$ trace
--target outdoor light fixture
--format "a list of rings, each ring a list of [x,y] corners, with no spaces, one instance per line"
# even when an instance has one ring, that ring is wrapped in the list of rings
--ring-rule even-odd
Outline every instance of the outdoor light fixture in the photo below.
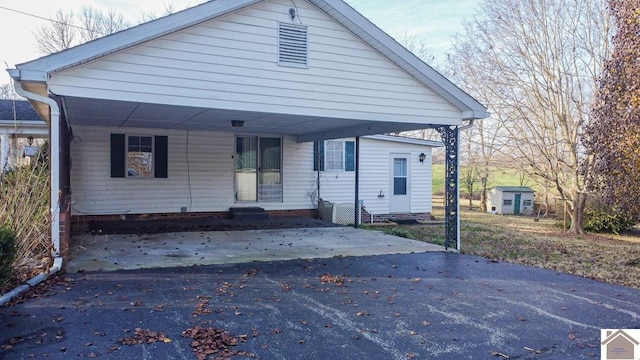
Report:
[[[292,20],[294,20],[296,16],[296,10],[294,8],[290,8],[289,10],[289,14],[290,14]]]
[[[233,128],[234,127],[238,128],[243,127],[244,123],[244,121],[238,120],[231,120],[231,124]]]
[[[420,163],[423,163],[426,157],[427,156],[423,153],[422,152],[419,156],[419,159]]]
[[[34,138],[32,137],[34,136],[29,135],[27,138],[28,145],[31,146],[32,146]]]

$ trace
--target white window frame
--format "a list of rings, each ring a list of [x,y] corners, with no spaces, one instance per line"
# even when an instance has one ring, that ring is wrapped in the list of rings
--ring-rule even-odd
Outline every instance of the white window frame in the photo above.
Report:
[[[513,206],[513,200],[511,199],[503,199],[503,206]]]
[[[329,140],[325,141],[324,148],[325,165],[324,170],[327,171],[344,171],[345,165],[345,155],[346,151],[345,146],[345,142],[340,140]],[[339,149],[329,149],[329,144],[339,144]],[[335,166],[337,158],[340,162],[340,167]],[[330,167],[330,152],[332,161]],[[339,152],[339,156],[337,155]]]

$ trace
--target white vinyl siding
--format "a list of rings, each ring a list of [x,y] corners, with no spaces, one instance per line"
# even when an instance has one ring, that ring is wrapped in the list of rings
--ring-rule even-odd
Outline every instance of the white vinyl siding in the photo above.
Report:
[[[117,128],[74,126],[74,136],[81,138],[83,142],[71,142],[73,166],[71,172],[73,214],[101,215],[115,214],[169,213],[180,212],[183,206],[190,212],[228,211],[231,206],[235,206],[234,192],[234,136],[221,132],[193,132],[132,128],[126,130],[142,135],[167,135],[169,144],[168,165],[169,176],[165,179],[125,178],[110,178],[109,134],[123,130]],[[271,210],[313,209],[309,194],[313,192],[315,172],[310,169],[312,158],[312,143],[299,144],[291,137],[283,137],[283,202],[271,203],[260,203],[260,207]]]
[[[364,138],[360,138],[360,199],[363,203],[366,210],[373,214],[389,214],[389,198],[392,187],[390,183],[391,179],[391,153],[400,152],[411,154],[408,160],[411,188],[411,213],[418,213],[432,212],[431,172],[431,148],[418,145]],[[355,172],[333,171],[324,170],[320,176],[320,197],[328,201],[340,203],[354,203]],[[419,162],[419,153],[425,153],[426,157],[423,163]],[[378,197],[382,193],[384,197]]]
[[[304,69],[278,65],[278,23],[291,22],[288,10],[291,6],[290,0],[273,0],[259,3],[251,7],[92,61],[73,68],[53,73],[49,80],[50,92],[62,95],[162,104],[342,118],[415,123],[459,124],[461,112],[407,74],[315,7],[304,1],[297,2],[298,12],[308,30],[308,59],[310,67]]]
[[[131,128],[126,130],[141,135],[164,135],[168,137],[168,179],[135,179],[110,177],[109,134],[123,130],[118,128],[74,126],[74,135],[83,141],[74,141],[71,145],[73,166],[71,172],[73,214],[98,215],[115,214],[171,213],[180,211],[183,206],[190,212],[228,211],[230,207],[238,205],[234,198],[234,169],[235,137],[223,132],[194,132]],[[411,212],[431,212],[431,150],[427,147],[365,138],[361,138],[361,177],[360,196],[369,212],[376,214],[389,214],[390,153],[397,151],[410,152]],[[282,168],[283,197],[281,202],[259,204],[267,210],[281,210],[314,209],[317,173],[313,169],[313,143],[297,143],[293,137],[285,136],[282,140],[283,151]],[[354,182],[355,172],[335,171],[323,171],[321,175],[321,197],[328,201],[345,203],[354,201]],[[428,156],[422,165],[417,158],[422,151]],[[381,191],[386,196],[378,197]]]

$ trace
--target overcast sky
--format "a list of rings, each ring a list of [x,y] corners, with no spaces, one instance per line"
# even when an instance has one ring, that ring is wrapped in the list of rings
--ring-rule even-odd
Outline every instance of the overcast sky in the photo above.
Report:
[[[163,13],[164,4],[173,4],[177,11],[206,1],[200,0],[153,0],[66,0],[62,1],[42,0],[0,0],[0,54],[1,68],[14,68],[16,64],[32,60],[41,56],[35,49],[34,31],[47,23],[45,19],[54,17],[57,10],[72,10],[77,13],[85,6],[105,11],[111,9],[122,12],[130,23],[136,24],[141,21],[143,14],[153,13]],[[401,37],[405,32],[420,39],[424,39],[436,57],[441,59],[450,47],[450,38],[454,33],[462,31],[462,21],[472,16],[481,0],[345,0],[353,7],[387,33],[396,38]],[[9,82],[9,75],[4,71],[0,71],[0,83]]]

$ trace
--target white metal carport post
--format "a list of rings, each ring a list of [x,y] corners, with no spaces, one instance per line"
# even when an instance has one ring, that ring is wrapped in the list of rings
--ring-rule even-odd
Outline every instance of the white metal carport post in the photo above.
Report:
[[[0,155],[0,173],[2,173],[7,170],[9,153],[9,133],[8,131],[4,131],[0,136],[0,144],[1,148]]]

